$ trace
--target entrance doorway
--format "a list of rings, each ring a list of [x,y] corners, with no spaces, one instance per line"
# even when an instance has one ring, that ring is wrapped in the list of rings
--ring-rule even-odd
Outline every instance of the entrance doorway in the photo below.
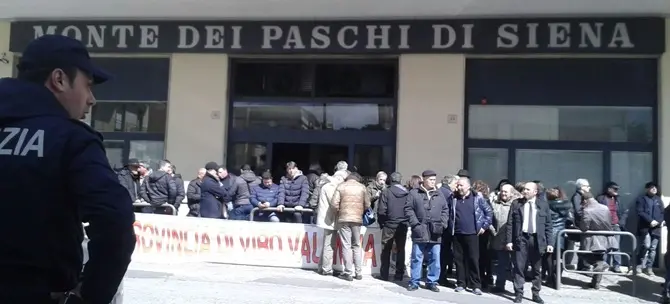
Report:
[[[293,161],[297,164],[299,169],[306,175],[311,164],[319,164],[325,172],[332,173],[338,161],[342,160],[347,161],[349,147],[345,145],[308,144],[291,143],[273,143],[272,154],[272,172],[274,177],[279,177],[285,175],[285,166],[288,161]]]

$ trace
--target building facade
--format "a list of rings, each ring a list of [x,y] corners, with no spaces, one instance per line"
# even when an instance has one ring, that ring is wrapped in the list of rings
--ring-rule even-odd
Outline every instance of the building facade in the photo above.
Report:
[[[286,162],[293,159],[304,169],[317,162],[328,172],[338,160],[346,160],[368,176],[380,170],[399,171],[408,176],[430,167],[443,175],[467,168],[472,176],[494,185],[501,178],[521,180],[535,179],[573,191],[575,178],[588,178],[595,190],[611,179],[622,185],[623,201],[630,204],[647,180],[660,181],[662,189],[670,187],[670,150],[670,132],[663,131],[670,120],[670,57],[667,53],[670,21],[660,18],[623,18],[486,19],[292,22],[164,21],[19,21],[0,24],[0,45],[5,49],[0,75],[11,76],[14,59],[31,39],[44,34],[62,34],[80,39],[91,49],[97,62],[117,76],[94,91],[98,100],[90,119],[92,127],[104,134],[111,165],[120,166],[130,157],[152,162],[166,157],[187,177],[210,160],[224,163],[234,170],[247,163],[257,170],[270,169],[278,176]]]

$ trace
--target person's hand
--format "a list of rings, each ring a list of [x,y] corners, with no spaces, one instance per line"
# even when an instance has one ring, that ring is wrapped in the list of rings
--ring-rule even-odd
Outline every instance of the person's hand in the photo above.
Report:
[[[554,248],[552,247],[554,246],[548,245],[547,248],[547,252],[549,253],[553,253]]]
[[[480,228],[479,232],[478,230],[478,235],[480,235],[484,233],[486,231],[482,228]]]
[[[655,227],[659,224],[656,220],[652,220],[650,224],[651,227]]]
[[[268,204],[267,202],[261,202],[263,203],[259,203],[258,207],[259,209],[263,209],[267,208]]]
[[[137,199],[133,202],[136,204],[140,204],[141,202],[141,200],[139,199]]]
[[[280,212],[283,212],[285,207],[284,205],[281,205],[277,206],[278,210],[276,211]]]
[[[296,206],[295,205],[294,210],[298,211],[302,211],[303,209],[303,207],[301,206]]]
[[[513,244],[511,243],[507,243],[506,246],[506,250],[509,251],[513,251]]]

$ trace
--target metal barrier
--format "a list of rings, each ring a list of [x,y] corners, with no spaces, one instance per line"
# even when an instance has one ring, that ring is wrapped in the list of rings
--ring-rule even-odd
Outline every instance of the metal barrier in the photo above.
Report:
[[[177,210],[173,205],[165,203],[165,204],[158,206],[154,206],[148,203],[144,202],[139,202],[141,203],[133,203],[133,206],[136,207],[146,207],[163,208],[167,208],[171,210],[172,211],[172,215],[177,215]]]
[[[279,211],[279,208],[275,207],[270,207],[262,209],[256,207],[251,210],[251,212],[249,218],[250,221],[253,221],[255,213],[259,211],[266,212],[275,212]],[[283,212],[303,212],[314,213],[314,210],[309,208],[302,208],[301,210],[297,210],[294,208],[285,208],[284,207]]]
[[[629,271],[625,273],[603,272],[572,270],[567,269],[562,261],[565,261],[565,257],[567,253],[571,252],[576,254],[580,253],[593,254],[593,251],[581,250],[564,250],[562,253],[562,245],[566,235],[570,234],[587,235],[618,236],[629,236],[632,240],[634,254],[636,252],[637,240],[635,235],[626,231],[583,231],[576,229],[564,229],[558,232],[558,242],[555,250],[556,256],[556,290],[560,290],[561,286],[561,272],[587,274],[608,275],[627,276],[631,268],[633,276],[637,276],[637,260],[631,257],[628,253],[619,251],[607,252],[606,255],[617,255],[626,256],[629,261]],[[636,283],[634,279],[632,281],[632,295],[635,296],[636,292]]]

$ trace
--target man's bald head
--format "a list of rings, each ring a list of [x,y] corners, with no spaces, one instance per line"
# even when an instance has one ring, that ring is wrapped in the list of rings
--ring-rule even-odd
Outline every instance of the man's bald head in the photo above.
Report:
[[[460,177],[457,182],[456,187],[456,189],[458,193],[461,197],[464,197],[469,195],[471,191],[471,183],[469,178],[465,177]]]
[[[198,171],[198,173],[197,178],[200,179],[204,178],[204,177],[206,174],[207,170],[204,168],[200,168]]]
[[[500,188],[499,197],[500,201],[507,202],[511,199],[513,191],[514,192],[515,191],[513,186],[509,184],[505,184]]]
[[[529,200],[536,197],[538,192],[537,189],[538,187],[536,183],[532,182],[526,182],[524,186],[523,193],[522,193],[524,197],[528,200]]]

